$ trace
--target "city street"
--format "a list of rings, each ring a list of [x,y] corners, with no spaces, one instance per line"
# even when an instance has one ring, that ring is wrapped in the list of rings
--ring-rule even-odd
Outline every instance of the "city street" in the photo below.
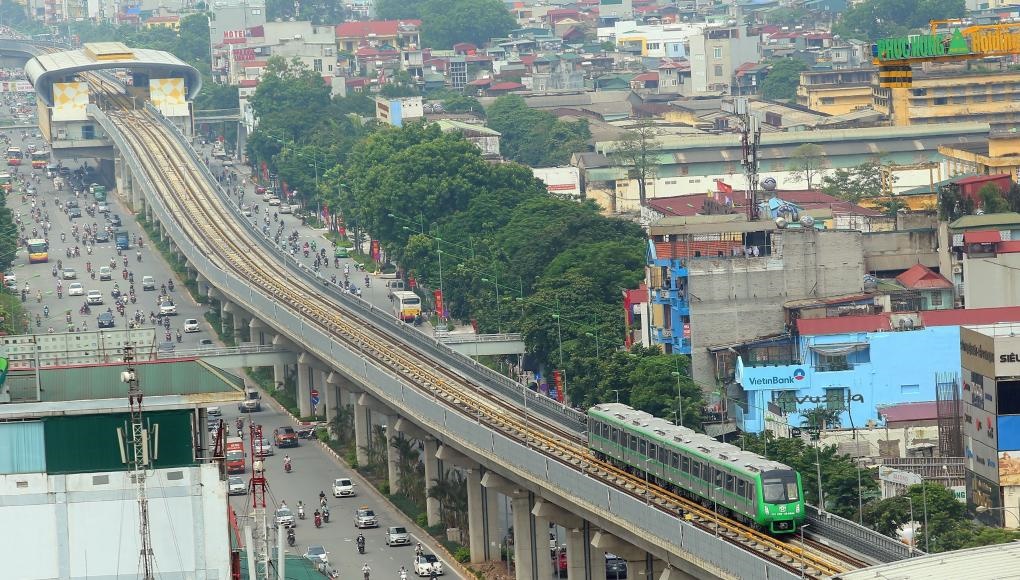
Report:
[[[268,457],[265,462],[268,487],[266,512],[270,518],[277,507],[285,501],[297,517],[298,500],[306,505],[306,520],[297,520],[295,547],[287,549],[292,553],[303,554],[309,545],[322,545],[329,553],[329,562],[339,570],[341,578],[359,578],[362,565],[367,562],[373,578],[398,579],[400,566],[406,566],[409,578],[413,578],[414,545],[420,541],[425,545],[427,553],[435,553],[426,538],[420,537],[406,516],[390,506],[375,489],[360,483],[356,475],[328,455],[316,442],[301,440],[299,448],[274,449],[275,455]],[[262,426],[264,437],[271,439],[274,428],[294,424],[272,404],[264,404],[261,412],[244,415]],[[359,532],[353,524],[355,510],[363,505],[375,510],[380,527],[361,530],[366,539],[366,554],[358,555],[355,540]],[[412,535],[412,545],[389,548],[384,544],[387,526],[405,526]],[[332,497],[332,483],[337,477],[348,477],[356,482],[356,498],[336,498]],[[242,527],[251,521],[252,507],[248,496],[232,496],[231,501]],[[319,505],[319,492],[326,492],[331,521],[316,530],[312,514]],[[232,435],[236,434],[235,421],[238,415],[236,407],[223,408],[223,418]],[[460,578],[448,560],[444,560],[445,578]],[[292,471],[288,474],[282,469],[285,454],[292,458]],[[248,450],[246,460],[245,482],[251,477],[251,458]],[[245,421],[245,444],[248,449],[248,421]]]

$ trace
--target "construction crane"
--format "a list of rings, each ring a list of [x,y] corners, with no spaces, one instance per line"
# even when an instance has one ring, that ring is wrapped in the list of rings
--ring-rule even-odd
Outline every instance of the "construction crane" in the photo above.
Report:
[[[251,539],[250,548],[255,559],[255,579],[268,580],[272,577],[271,562],[271,546],[266,509],[266,497],[267,485],[264,466],[264,458],[261,454],[263,443],[262,427],[249,420],[250,430],[250,435],[249,439],[252,459],[252,476],[249,483],[249,495],[252,499],[253,518],[255,525]]]
[[[140,555],[139,561],[140,579],[145,580],[154,580],[155,574],[148,506],[145,483],[146,479],[146,469],[150,466],[149,433],[143,421],[143,394],[134,365],[134,348],[126,345],[123,356],[127,369],[121,373],[121,381],[128,384],[128,394],[130,409],[130,441],[132,446],[130,464],[135,483],[139,513]],[[120,434],[122,461],[126,460],[123,442],[123,433]],[[158,451],[150,456],[154,461],[158,456]],[[155,437],[158,442],[158,425],[156,425]]]

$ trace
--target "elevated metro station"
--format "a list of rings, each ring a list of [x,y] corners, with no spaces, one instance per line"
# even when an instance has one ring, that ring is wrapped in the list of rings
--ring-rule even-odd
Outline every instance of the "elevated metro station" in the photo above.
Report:
[[[88,115],[87,108],[91,104],[103,109],[113,104],[106,101],[115,97],[90,91],[89,81],[101,81],[113,89],[121,102],[116,106],[138,108],[149,101],[188,136],[192,133],[192,102],[202,86],[201,75],[196,69],[168,52],[148,49],[131,48],[119,42],[85,43],[81,49],[60,51],[55,49],[37,55],[30,59],[25,67],[28,78],[36,90],[40,131],[51,144],[55,159],[96,158],[113,160],[115,156],[112,143],[99,126]]]

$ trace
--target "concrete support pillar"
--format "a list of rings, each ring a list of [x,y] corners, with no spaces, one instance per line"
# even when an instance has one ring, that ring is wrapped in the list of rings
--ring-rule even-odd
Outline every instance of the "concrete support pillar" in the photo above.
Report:
[[[296,397],[301,417],[306,417],[312,415],[310,400],[310,396],[311,384],[310,375],[313,369],[310,365],[301,361],[307,356],[303,354],[299,357],[298,366],[298,376]]]
[[[480,563],[486,561],[485,522],[485,511],[487,507],[483,501],[481,481],[482,473],[481,467],[477,467],[467,470],[467,496],[469,529],[468,544],[470,551],[472,563]]]
[[[533,518],[535,554],[537,570],[536,580],[552,580],[553,576],[553,562],[549,539],[550,529],[550,522],[549,518],[542,516],[534,515],[534,511],[532,511]]]
[[[642,550],[606,532],[599,530],[592,537],[591,544],[600,553],[610,552],[627,561],[629,578],[636,578],[640,576],[647,577],[648,573],[648,554]]]
[[[397,493],[401,491],[399,474],[399,455],[398,451],[391,443],[391,439],[397,435],[397,431],[395,427],[399,419],[399,415],[387,415],[386,419],[388,440],[386,441],[387,455],[387,462],[388,480],[390,493]]]
[[[232,317],[233,329],[235,341],[240,342],[242,338],[242,332],[245,326],[245,315],[246,313],[239,308],[235,308]]]
[[[439,461],[436,456],[438,448],[438,442],[435,438],[427,437],[424,441],[424,459],[425,472],[426,490],[441,478]],[[426,497],[426,512],[428,525],[432,526],[440,523],[440,503],[438,499],[430,497]]]
[[[331,383],[330,379],[335,373],[331,371],[322,371],[320,374],[320,384],[322,385],[320,389],[326,420],[328,424],[332,424],[336,416],[337,404],[337,399],[336,394],[337,387],[335,383]]]
[[[535,546],[535,538],[532,527],[531,506],[530,494],[523,492],[512,496],[511,503],[514,538],[514,557],[516,576],[517,580],[530,580],[538,577],[538,567],[534,558]]]
[[[363,394],[357,398],[354,411],[355,439],[356,455],[358,464],[363,466],[368,464],[368,448],[370,441],[370,417],[371,409],[363,400],[366,396]]]
[[[208,450],[210,449],[209,438],[209,431],[207,427],[208,421],[208,413],[205,407],[198,408],[198,423],[196,427],[198,431],[197,436],[197,447],[195,455],[199,458],[205,458],[209,456]]]
[[[228,301],[224,300],[220,300],[220,309],[221,331],[225,335],[228,329],[226,317],[227,314],[231,314],[236,311],[234,306]]]
[[[496,490],[482,486],[482,494],[485,507],[485,538],[486,560],[491,561],[500,559],[500,547],[503,541],[505,531],[501,524],[500,515],[502,508],[500,493]]]
[[[567,571],[567,577],[572,579],[581,578],[585,578],[586,566],[591,558],[589,554],[590,548],[590,544],[583,528],[567,528],[566,535]],[[605,578],[604,572],[603,575],[596,578]]]
[[[654,560],[656,579],[659,580],[696,580],[696,576],[680,570],[679,569],[666,566],[665,563],[660,560]]]

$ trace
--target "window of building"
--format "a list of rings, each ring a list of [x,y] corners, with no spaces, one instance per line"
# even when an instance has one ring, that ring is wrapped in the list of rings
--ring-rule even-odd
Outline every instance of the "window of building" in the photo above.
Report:
[[[252,10],[252,14],[255,15],[260,15],[261,13],[261,9],[257,8],[253,9]]]
[[[646,46],[646,50],[656,50],[660,49],[661,45],[661,43],[647,43]]]
[[[998,380],[996,383],[996,399],[998,414],[1003,415],[1013,415],[1020,414],[1020,381],[1014,380]]]
[[[833,97],[822,97],[820,100],[821,104],[826,105],[831,105],[835,103],[835,98]]]
[[[723,75],[723,69],[722,65],[715,65],[714,68],[714,76],[717,77],[722,77]]]
[[[857,365],[870,362],[870,348],[866,345],[855,345],[851,347],[846,347],[834,345],[819,345],[811,347],[814,360],[814,366],[816,371],[822,372],[843,371],[852,369]]]
[[[846,407],[846,389],[841,387],[839,388],[825,388],[825,394],[826,408],[830,410],[844,410]]]
[[[933,105],[946,105],[948,102],[948,98],[946,97],[937,97],[933,99]]]
[[[781,412],[786,413],[794,413],[797,409],[796,391],[772,391],[772,402],[778,406]]]
[[[82,139],[86,140],[95,139],[95,127],[92,125],[85,125],[81,127],[82,135]]]
[[[901,386],[901,395],[916,395],[920,393],[920,384],[906,384]]]
[[[322,59],[313,59],[313,71],[321,73],[322,71]]]
[[[717,59],[723,58],[722,57],[722,47],[714,47],[713,50],[713,57]]]
[[[940,290],[939,292],[933,292],[930,296],[930,302],[931,306],[943,306],[943,294]]]

